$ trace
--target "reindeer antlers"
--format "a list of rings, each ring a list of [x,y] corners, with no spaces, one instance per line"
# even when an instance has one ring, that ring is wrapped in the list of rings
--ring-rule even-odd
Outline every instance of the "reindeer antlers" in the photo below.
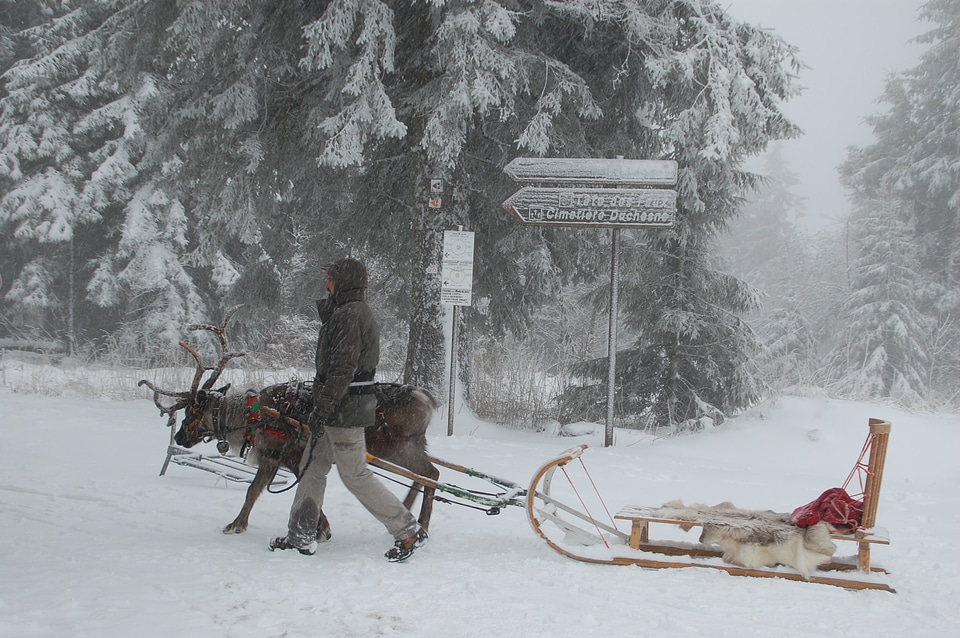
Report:
[[[218,379],[226,364],[233,358],[245,356],[245,352],[230,352],[225,332],[227,325],[242,304],[228,309],[220,326],[214,326],[210,324],[194,324],[189,326],[189,330],[207,330],[216,335],[220,343],[223,354],[217,366],[213,368],[206,368],[214,371],[204,384],[202,389],[209,390]],[[200,369],[200,374],[204,371],[199,357],[195,351],[182,343],[180,345],[189,350],[196,360]],[[194,380],[194,392],[196,392],[196,386],[199,380],[199,375]]]
[[[192,381],[190,390],[181,392],[163,390],[145,379],[138,382],[138,386],[146,386],[152,390],[154,394],[153,400],[156,406],[160,409],[161,415],[168,414],[168,426],[172,426],[175,421],[175,415],[177,411],[189,407],[197,402],[197,395],[199,390],[209,390],[217,380],[228,362],[234,358],[245,356],[245,352],[230,352],[225,331],[227,325],[241,305],[237,305],[227,311],[222,322],[219,326],[208,324],[194,324],[188,327],[189,330],[208,330],[218,337],[223,354],[216,367],[205,367],[199,354],[191,347],[182,341],[178,344],[189,352],[196,362],[196,370]],[[160,395],[177,399],[172,406],[166,407],[160,401]],[[201,389],[199,385],[204,372],[212,369],[212,373]]]
[[[155,405],[159,408],[161,415],[168,414],[167,426],[173,426],[175,421],[177,411],[186,408],[193,404],[193,398],[194,394],[191,392],[176,392],[164,390],[155,386],[154,384],[147,380],[143,379],[138,382],[138,386],[146,386],[152,390],[154,394],[153,398]],[[159,400],[161,395],[166,396],[175,397],[178,399],[171,407],[165,407]]]

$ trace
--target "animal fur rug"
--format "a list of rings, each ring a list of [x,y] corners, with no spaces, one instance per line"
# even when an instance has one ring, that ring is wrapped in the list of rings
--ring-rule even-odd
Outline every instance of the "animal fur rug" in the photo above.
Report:
[[[807,579],[818,566],[830,561],[836,550],[836,546],[830,538],[831,531],[827,523],[821,522],[806,528],[800,528],[790,522],[790,514],[784,513],[740,509],[727,502],[712,507],[699,504],[686,506],[680,501],[672,501],[656,509],[655,516],[677,520],[702,523],[703,531],[699,539],[701,543],[718,545],[723,551],[723,561],[748,568],[755,568],[780,564],[792,567]],[[680,526],[688,531],[692,526]]]

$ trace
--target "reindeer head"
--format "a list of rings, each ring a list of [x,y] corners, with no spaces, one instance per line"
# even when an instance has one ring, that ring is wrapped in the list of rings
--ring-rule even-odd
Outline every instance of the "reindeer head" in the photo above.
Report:
[[[155,404],[163,415],[168,415],[167,425],[172,428],[175,423],[177,411],[184,410],[184,418],[174,439],[179,446],[189,448],[201,442],[219,439],[218,448],[223,453],[227,452],[222,446],[222,434],[218,430],[215,417],[230,386],[230,383],[217,389],[212,389],[229,360],[237,357],[244,356],[244,352],[230,352],[224,328],[240,306],[236,306],[227,312],[221,325],[197,324],[189,326],[189,330],[207,330],[216,335],[221,347],[222,357],[215,367],[205,367],[199,354],[183,341],[178,344],[189,352],[196,362],[196,370],[189,390],[180,392],[161,389],[146,380],[141,380],[138,385],[145,385],[153,391]],[[174,399],[172,405],[165,405],[161,400],[161,396]],[[200,383],[204,374],[208,371],[212,372],[201,387]]]
[[[192,404],[185,408],[185,414],[180,426],[174,437],[175,442],[181,447],[190,448],[201,442],[208,442],[217,438],[220,451],[225,454],[229,446],[222,447],[219,442],[222,438],[222,433],[218,427],[216,415],[230,387],[230,383],[215,390],[201,388],[197,390]]]

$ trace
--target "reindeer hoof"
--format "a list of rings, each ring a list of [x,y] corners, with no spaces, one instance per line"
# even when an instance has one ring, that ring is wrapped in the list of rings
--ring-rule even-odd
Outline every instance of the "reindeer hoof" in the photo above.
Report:
[[[240,534],[246,532],[246,527],[237,525],[233,523],[231,523],[221,530],[225,534]]]

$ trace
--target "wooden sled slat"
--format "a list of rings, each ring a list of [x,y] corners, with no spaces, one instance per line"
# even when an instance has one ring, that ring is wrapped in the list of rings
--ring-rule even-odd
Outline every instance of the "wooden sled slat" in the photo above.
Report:
[[[708,557],[722,558],[723,552],[715,547],[701,544],[677,543],[672,544],[663,540],[656,543],[641,543],[637,549],[651,553],[675,556]],[[851,571],[860,569],[854,557],[841,557],[818,567],[824,571]],[[869,571],[882,574],[888,574],[887,570],[873,564]]]
[[[830,535],[833,540],[889,545],[890,543],[889,531],[883,527],[875,527],[871,529],[859,529],[852,533],[834,533]]]
[[[888,584],[880,580],[869,580],[858,575],[860,571],[852,572],[840,572],[852,574],[848,579],[840,574],[834,575],[825,575],[818,572],[807,578],[797,572],[771,568],[745,568],[727,564],[720,564],[694,561],[670,560],[661,560],[654,558],[615,557],[611,562],[620,565],[636,565],[640,567],[661,569],[666,568],[678,568],[697,567],[724,571],[736,576],[775,578],[804,582],[809,582],[830,585],[856,590],[867,589],[882,590],[895,594],[895,590]]]

